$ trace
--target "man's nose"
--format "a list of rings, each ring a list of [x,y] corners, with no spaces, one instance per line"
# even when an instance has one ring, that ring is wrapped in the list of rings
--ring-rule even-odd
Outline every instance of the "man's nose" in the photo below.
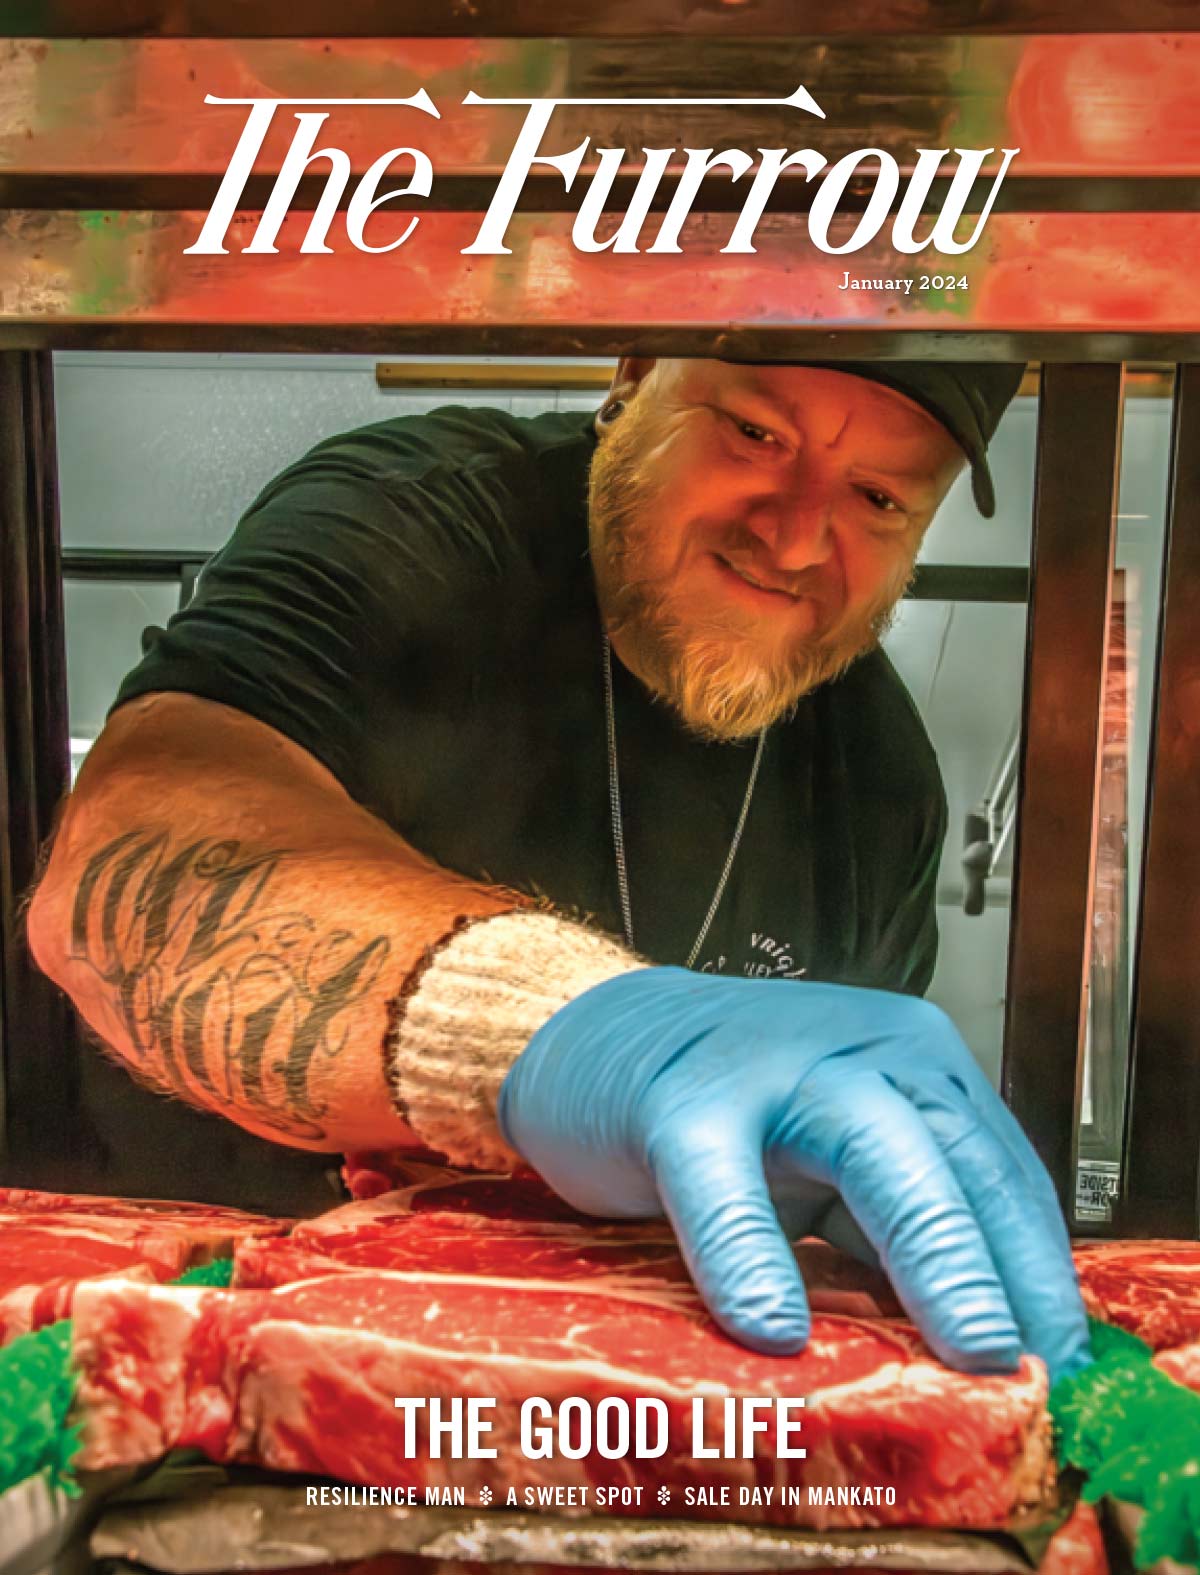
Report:
[[[746,524],[770,550],[775,564],[782,571],[796,572],[825,563],[833,553],[833,535],[828,498],[817,488],[798,487],[779,491],[756,501],[746,515]]]

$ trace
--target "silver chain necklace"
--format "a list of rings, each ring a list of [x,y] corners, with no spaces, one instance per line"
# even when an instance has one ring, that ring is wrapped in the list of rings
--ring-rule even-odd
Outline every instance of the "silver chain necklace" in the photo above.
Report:
[[[603,636],[608,771],[612,832],[625,942],[631,950],[635,950],[620,793],[611,644],[606,631]],[[737,855],[755,789],[764,750],[767,728],[760,731],[743,801],[726,859],[709,907],[684,966],[691,969],[697,959],[719,907]]]

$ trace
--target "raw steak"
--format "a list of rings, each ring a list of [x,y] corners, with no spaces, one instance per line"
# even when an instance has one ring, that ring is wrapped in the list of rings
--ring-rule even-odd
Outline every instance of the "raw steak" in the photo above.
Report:
[[[68,1315],[74,1291],[81,1280],[111,1275],[157,1282],[175,1277],[191,1266],[230,1254],[236,1241],[251,1234],[264,1235],[286,1229],[285,1223],[216,1206],[58,1194],[0,1187],[0,1343]]]
[[[392,1163],[392,1175],[401,1185],[381,1196],[362,1177],[378,1178],[382,1170],[361,1170],[347,1177],[365,1199],[298,1225],[289,1243],[247,1241],[245,1261],[239,1256],[239,1283],[273,1285],[306,1273],[329,1272],[334,1263],[417,1269],[423,1262],[485,1273],[537,1272],[560,1279],[607,1271],[690,1282],[666,1223],[606,1224],[576,1213],[530,1172],[517,1178],[466,1174],[427,1162]],[[1156,1366],[1175,1380],[1200,1392],[1200,1242],[1160,1240],[1076,1242],[1073,1253],[1085,1304],[1093,1316],[1136,1333],[1157,1352]],[[867,1317],[903,1315],[885,1277],[819,1241],[805,1240],[795,1250],[815,1310]],[[412,1216],[406,1234],[396,1228],[404,1215]],[[513,1233],[524,1241],[514,1258]]]
[[[669,1225],[664,1221],[610,1223],[577,1213],[535,1177],[472,1175],[424,1164],[406,1166],[403,1187],[299,1223],[288,1240],[246,1239],[235,1253],[235,1285],[267,1288],[348,1268],[378,1268],[417,1272],[425,1268],[446,1272],[557,1280],[601,1278],[609,1289],[629,1293],[648,1290],[657,1304],[667,1300],[674,1285],[682,1288],[682,1306],[695,1305],[695,1292]],[[903,1315],[884,1276],[820,1241],[808,1240],[795,1247],[814,1310],[867,1318]]]
[[[708,1318],[663,1227],[584,1221],[539,1187],[427,1173],[406,1192],[347,1207],[297,1229],[289,1243],[245,1243],[239,1251],[240,1280],[276,1283],[276,1289],[221,1292],[114,1283],[80,1287],[73,1315],[87,1466],[145,1461],[176,1445],[198,1445],[212,1456],[360,1482],[463,1488],[471,1502],[486,1483],[502,1505],[508,1486],[642,1485],[641,1513],[771,1521],[819,1528],[876,1525],[999,1526],[1046,1499],[1053,1479],[1042,1364],[1027,1360],[1013,1377],[970,1377],[941,1367],[903,1320],[818,1313],[807,1351],[788,1359],[761,1357],[726,1338]],[[532,1394],[549,1399],[660,1396],[670,1415],[669,1452],[661,1459],[524,1459],[516,1433],[519,1403]],[[692,1459],[692,1397],[805,1396],[802,1460],[777,1459],[773,1435],[760,1436],[755,1459]],[[495,1396],[495,1460],[433,1458],[424,1446],[406,1460],[395,1396]],[[834,1301],[877,1312],[870,1273],[819,1245],[805,1268],[820,1307],[824,1271]],[[896,1489],[896,1504],[809,1503],[808,1487]],[[730,1506],[680,1504],[688,1487],[730,1487]],[[772,1504],[739,1504],[738,1488],[774,1487]],[[665,1480],[678,1488],[673,1506],[659,1509],[653,1491]],[[797,1504],[780,1503],[787,1488],[799,1489]]]
[[[1200,1340],[1189,1344],[1159,1352],[1153,1361],[1159,1369],[1177,1382],[1196,1391],[1200,1391]]]
[[[1157,1352],[1156,1365],[1173,1379],[1200,1391],[1200,1242],[1145,1240],[1077,1243],[1074,1256],[1085,1304],[1094,1317],[1123,1328],[1144,1340]]]
[[[1148,1240],[1077,1243],[1074,1255],[1085,1301],[1094,1315],[1138,1335],[1157,1351],[1200,1339],[1200,1242]]]

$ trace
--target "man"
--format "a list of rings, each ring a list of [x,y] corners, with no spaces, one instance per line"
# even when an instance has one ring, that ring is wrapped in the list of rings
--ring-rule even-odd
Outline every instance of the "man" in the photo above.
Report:
[[[596,421],[453,410],[385,423],[324,443],[266,488],[206,572],[191,606],[155,636],[82,772],[30,917],[36,957],[137,1077],[282,1142],[319,1150],[382,1149],[419,1141],[466,1165],[530,1164],[577,1207],[612,1216],[668,1215],[713,1316],[733,1335],[766,1351],[796,1351],[809,1331],[805,1294],[778,1220],[878,1257],[938,1353],[969,1369],[1008,1369],[1029,1348],[1060,1372],[1084,1359],[1086,1336],[1060,1215],[1042,1168],[944,1016],[920,1001],[935,961],[934,883],[946,812],[932,751],[912,705],[877,643],[936,508],[968,458],[980,507],[991,512],[985,445],[1017,382],[1017,369],[887,363],[838,367],[625,360]]]

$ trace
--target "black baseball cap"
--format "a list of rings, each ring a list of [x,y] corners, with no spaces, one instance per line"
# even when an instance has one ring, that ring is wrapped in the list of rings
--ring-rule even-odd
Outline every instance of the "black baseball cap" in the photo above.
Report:
[[[818,366],[878,382],[910,398],[939,420],[965,451],[971,464],[973,493],[979,512],[989,519],[995,515],[995,495],[986,450],[1002,416],[1018,390],[1025,368],[1025,363],[890,361],[813,362],[791,363]]]

